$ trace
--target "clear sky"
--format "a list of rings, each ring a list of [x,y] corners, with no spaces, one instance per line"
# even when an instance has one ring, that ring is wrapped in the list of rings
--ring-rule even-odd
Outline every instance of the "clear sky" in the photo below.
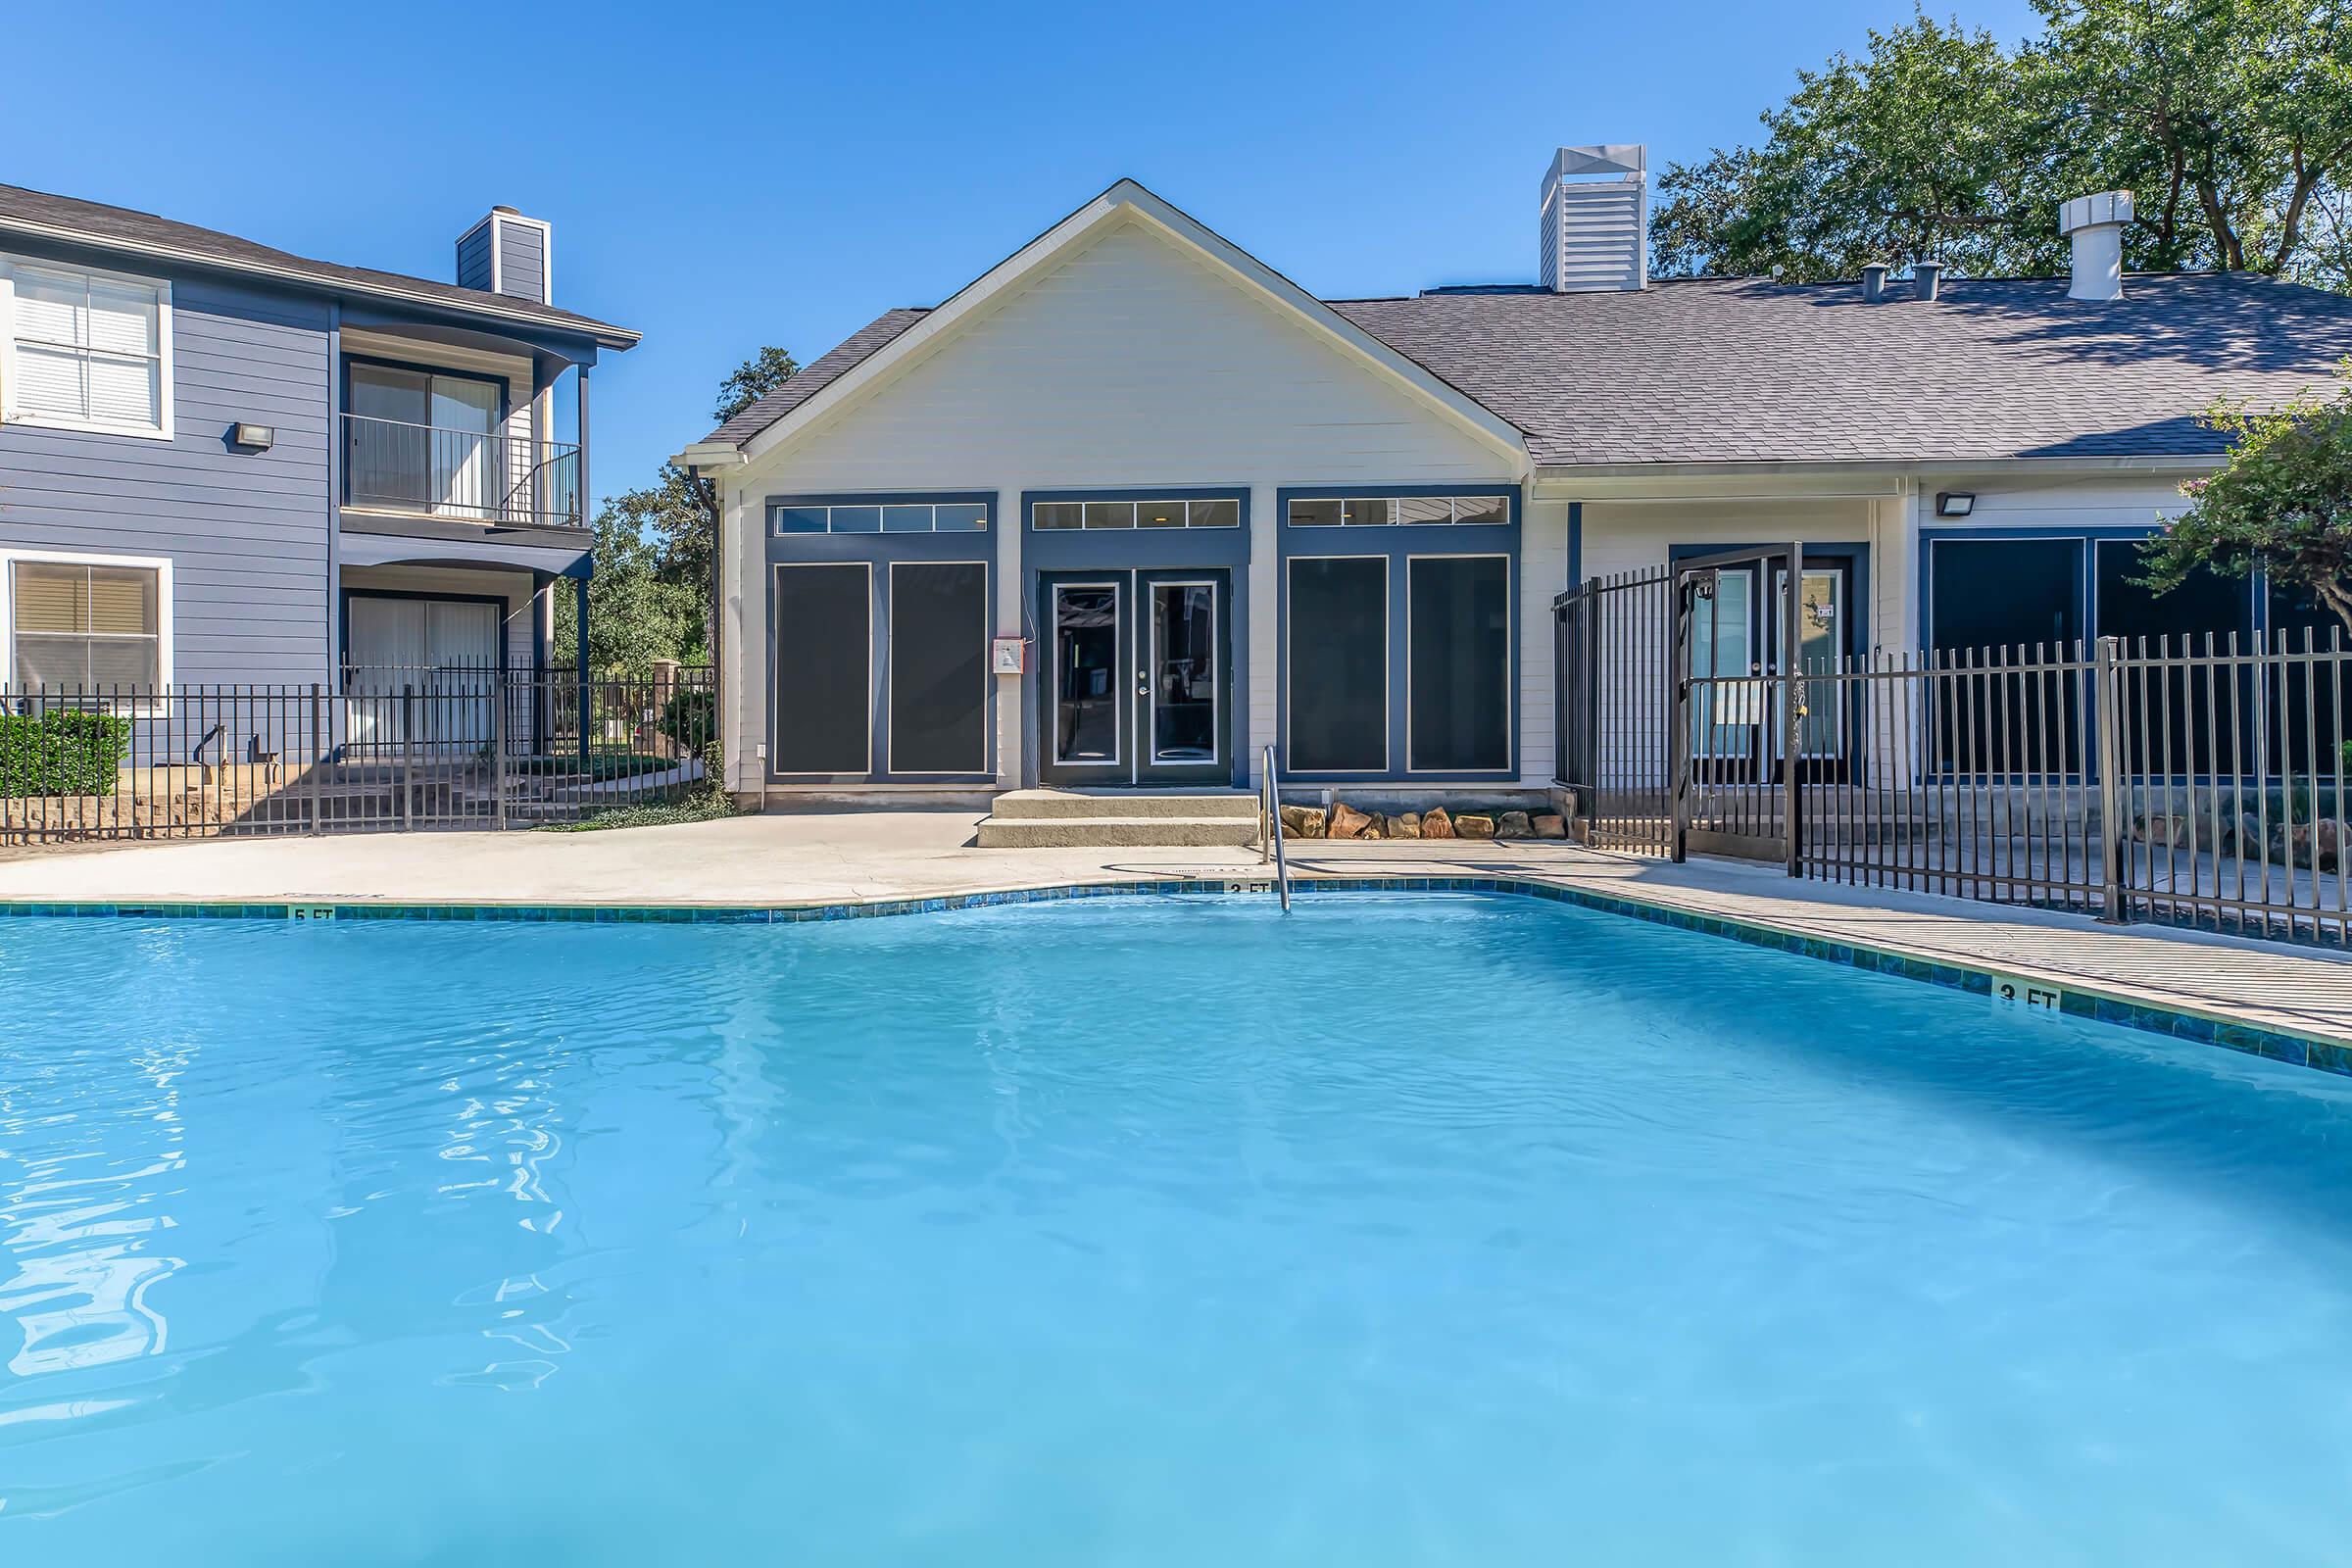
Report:
[[[649,480],[662,458],[706,432],[716,380],[764,342],[808,361],[886,307],[936,303],[1122,175],[1138,179],[1320,296],[1401,294],[1438,283],[1533,279],[1538,180],[1559,143],[1646,141],[1654,169],[1752,135],[1756,114],[1793,89],[1795,73],[1910,17],[1909,0],[1824,0],[1802,5],[1676,0],[1640,4],[1050,6],[854,4],[394,4],[132,6],[15,6],[0,30],[9,69],[0,181],[144,209],[314,256],[447,280],[457,235],[502,201],[556,225],[556,303],[643,330],[646,342],[596,371],[593,481],[600,495]],[[1972,0],[1958,18],[2013,40],[2034,27],[2025,0]]]

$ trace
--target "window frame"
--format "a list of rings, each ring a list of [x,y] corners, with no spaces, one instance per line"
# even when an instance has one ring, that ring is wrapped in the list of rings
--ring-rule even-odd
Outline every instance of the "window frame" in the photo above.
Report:
[[[1241,490],[1172,488],[1160,491],[1131,490],[1050,492],[1024,496],[1024,530],[1054,536],[1094,535],[1174,535],[1192,532],[1224,533],[1247,528],[1248,495]],[[1149,526],[1140,522],[1133,509],[1151,505],[1182,507],[1186,520],[1176,525]],[[1084,508],[1091,506],[1123,506],[1130,507],[1130,521],[1124,525],[1097,526],[1084,522]],[[1038,521],[1039,509],[1049,506],[1074,506],[1081,509],[1081,525],[1074,527],[1047,526]],[[1234,513],[1233,520],[1225,522],[1192,522],[1193,508],[1230,504]]]
[[[49,261],[35,257],[0,252],[0,424],[170,442],[174,438],[174,374],[172,283],[169,279]],[[150,425],[76,418],[45,413],[24,411],[18,405],[16,389],[20,383],[15,279],[24,270],[80,277],[87,282],[100,279],[126,286],[154,290],[157,307],[157,327],[158,423]]]
[[[173,636],[173,564],[171,558],[24,548],[0,547],[0,687],[16,691],[15,568],[20,563],[156,570],[157,576],[158,689],[150,699],[130,705],[126,717],[161,717],[170,714],[174,680]]]
[[[972,495],[959,494],[946,497],[916,496],[798,501],[769,498],[765,506],[766,537],[771,540],[833,538],[924,537],[943,535],[954,537],[985,536],[994,532],[994,502]],[[941,508],[977,509],[982,513],[978,528],[939,528],[937,514]],[[931,526],[923,529],[888,528],[887,513],[917,508],[929,510]],[[779,514],[786,512],[826,512],[824,530],[787,529],[780,526]],[[834,527],[832,514],[845,511],[876,512],[876,527],[869,529],[843,529]]]
[[[1419,552],[1404,555],[1402,616],[1404,772],[1410,777],[1466,777],[1503,771],[1515,765],[1519,742],[1519,584],[1516,556],[1503,551]],[[1412,597],[1413,565],[1424,561],[1494,561],[1502,564],[1504,615],[1502,665],[1501,669],[1504,764],[1497,769],[1423,767],[1414,762],[1413,653],[1414,627]]]

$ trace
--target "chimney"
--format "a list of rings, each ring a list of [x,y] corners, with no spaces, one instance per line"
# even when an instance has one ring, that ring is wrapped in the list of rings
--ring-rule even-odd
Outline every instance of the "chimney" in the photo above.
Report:
[[[495,208],[457,241],[456,282],[462,287],[490,291],[538,304],[552,303],[552,224],[522,216],[514,208],[502,205]]]
[[[1934,302],[1938,298],[1940,273],[1943,265],[1937,260],[1924,259],[1913,263],[1913,278],[1915,295],[1922,302]]]
[[[2122,231],[2134,216],[2134,199],[2132,192],[2119,190],[2082,196],[2061,204],[2059,232],[2072,238],[2072,278],[2068,297],[2079,300],[2107,301],[2123,296],[2122,255]]]
[[[1541,282],[1553,293],[1635,290],[1647,287],[1645,147],[1640,143],[1559,148],[1541,189]]]
[[[1865,303],[1876,304],[1883,302],[1886,296],[1886,285],[1890,269],[1886,263],[1872,263],[1864,266],[1861,270],[1861,281]]]

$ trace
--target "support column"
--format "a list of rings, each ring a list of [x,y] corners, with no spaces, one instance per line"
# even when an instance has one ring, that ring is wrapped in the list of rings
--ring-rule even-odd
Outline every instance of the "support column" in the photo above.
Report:
[[[582,576],[575,579],[575,650],[576,658],[578,753],[584,765],[589,756],[590,737],[589,577]]]

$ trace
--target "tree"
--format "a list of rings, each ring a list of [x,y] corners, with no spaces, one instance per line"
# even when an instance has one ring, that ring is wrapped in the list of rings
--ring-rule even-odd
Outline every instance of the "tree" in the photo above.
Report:
[[[1922,15],[1890,32],[1872,31],[1865,57],[1836,56],[1820,72],[1799,72],[1799,89],[1786,104],[1760,117],[1767,133],[1761,146],[1716,150],[1702,164],[1669,166],[1650,229],[1656,266],[1661,274],[1767,275],[1795,282],[1854,276],[1864,264],[1935,257],[1977,274],[2051,270],[2059,245],[2033,166],[2019,154],[2031,135],[2026,68],[1987,32],[1969,33]]]
[[[2143,584],[2161,593],[2177,587],[2200,564],[2233,577],[2264,571],[2275,581],[2308,589],[2352,631],[2352,361],[2346,361],[2343,380],[2331,398],[2307,393],[2282,409],[2258,412],[2241,403],[2218,402],[2201,416],[2201,422],[2233,438],[2229,461],[2221,472],[2182,485],[2190,506],[2142,548]]]
[[[2352,32],[2339,0],[2038,0],[2043,31],[2015,50],[1922,15],[1890,32],[1873,32],[1863,58],[1836,57],[1819,73],[1800,73],[1797,93],[1761,117],[1765,139],[1666,171],[1651,237],[1660,273],[1762,273],[1805,281],[1851,275],[1864,264],[1936,257],[1965,273],[2050,273],[2065,270],[2055,208],[2068,197],[2120,187],[2140,197],[2124,240],[2129,268],[2253,270],[2348,289],[2345,176],[2352,162]]]
[[[663,464],[657,488],[662,501],[649,514],[659,545],[663,579],[695,589],[708,608],[713,595],[718,510],[714,484],[672,464]],[[712,415],[721,425],[798,373],[801,368],[788,351],[769,344],[722,380]],[[706,651],[714,646],[705,610]]]
[[[663,501],[660,490],[637,490],[608,500],[594,520],[594,571],[589,581],[589,667],[597,675],[643,677],[660,658],[692,662],[703,647],[704,608],[692,587],[663,578],[659,551],[646,535],[649,521]],[[554,662],[565,667],[577,661],[578,633],[573,596],[557,595]]]
[[[801,368],[787,350],[771,345],[762,347],[753,359],[746,362],[722,381],[714,414],[717,422],[722,423],[747,409],[797,373]]]

